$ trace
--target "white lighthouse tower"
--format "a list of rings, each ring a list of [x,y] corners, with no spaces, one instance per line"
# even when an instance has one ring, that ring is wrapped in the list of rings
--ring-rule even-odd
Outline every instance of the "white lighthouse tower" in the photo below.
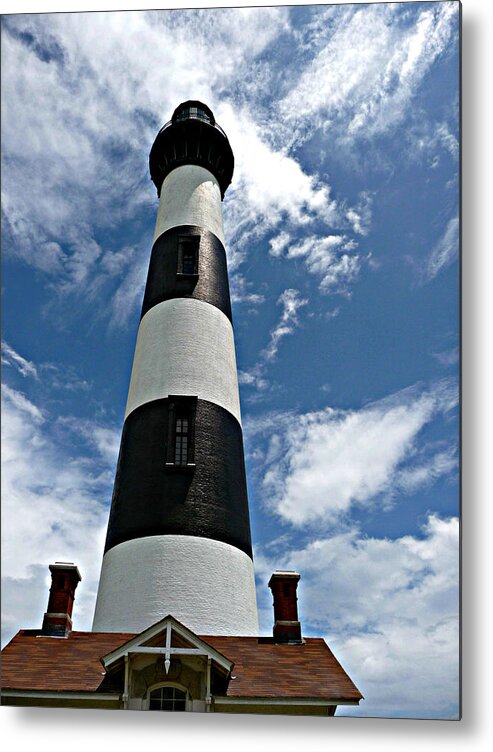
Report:
[[[161,197],[132,370],[93,626],[95,632],[138,632],[170,614],[198,634],[225,635],[258,635],[258,625],[235,352],[222,217],[222,200],[233,175],[234,157],[228,140],[208,107],[195,100],[182,103],[158,134],[150,153],[150,173]]]

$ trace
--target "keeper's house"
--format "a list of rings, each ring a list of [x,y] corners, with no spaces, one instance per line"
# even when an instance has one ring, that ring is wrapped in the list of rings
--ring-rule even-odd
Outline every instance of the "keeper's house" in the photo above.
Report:
[[[312,715],[333,716],[338,705],[357,705],[363,697],[322,638],[303,638],[297,615],[297,584],[300,576],[293,572],[274,572],[269,583],[274,597],[274,628],[272,637],[197,635],[170,615],[139,633],[72,631],[71,616],[75,589],[80,577],[76,566],[58,563],[52,566],[52,586],[47,610],[41,630],[21,630],[4,649],[2,657],[2,701],[3,705],[208,712]]]

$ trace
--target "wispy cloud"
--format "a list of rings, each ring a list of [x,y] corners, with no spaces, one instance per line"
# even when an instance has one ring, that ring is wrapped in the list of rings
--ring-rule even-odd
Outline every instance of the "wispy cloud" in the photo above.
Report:
[[[267,376],[267,363],[274,361],[277,356],[280,344],[283,338],[292,334],[299,325],[298,311],[308,304],[308,299],[303,299],[297,289],[287,288],[279,297],[276,303],[282,307],[280,318],[270,332],[270,339],[267,347],[261,351],[258,362],[248,371],[240,370],[238,374],[239,383],[247,386],[254,387],[259,393],[269,388],[269,380]],[[249,397],[250,402],[255,398]]]
[[[452,131],[452,126],[445,122],[435,123],[431,125],[425,122],[417,124],[410,130],[409,135],[411,144],[410,153],[414,156],[419,158],[426,157],[431,168],[435,168],[440,164],[442,156],[444,152],[457,163],[459,156],[459,143],[458,138]],[[453,123],[457,123],[457,116],[454,112]]]
[[[8,366],[13,366],[23,377],[31,376],[38,379],[38,375],[36,367],[33,362],[27,360],[16,352],[13,348],[9,346],[6,342],[2,341],[1,347],[2,355],[2,364]]]
[[[456,517],[444,519],[431,514],[419,535],[407,535],[393,539],[363,536],[357,529],[335,534],[329,538],[317,537],[301,548],[285,539],[276,551],[256,549],[256,571],[262,584],[258,594],[263,632],[271,632],[272,608],[265,585],[274,568],[293,569],[302,573],[299,589],[299,612],[305,634],[325,632],[328,643],[365,696],[365,701],[358,710],[341,709],[341,714],[399,716],[406,709],[406,717],[457,717],[459,668],[458,663],[458,581],[459,577],[458,556],[459,523]]]
[[[40,379],[45,386],[52,390],[68,392],[79,392],[87,394],[93,389],[93,381],[82,378],[74,366],[65,364],[62,365],[49,362],[38,364],[38,369],[40,373]]]
[[[224,104],[218,108],[217,116],[227,132],[234,152],[237,157],[235,164],[235,181],[227,193],[225,203],[225,230],[231,242],[230,256],[233,268],[243,259],[244,247],[247,240],[261,237],[279,227],[281,223],[303,228],[316,221],[328,224],[338,224],[342,221],[338,202],[331,196],[331,187],[316,175],[311,175],[304,171],[300,163],[284,149],[270,144],[268,128],[261,129],[254,121],[251,113]]]
[[[443,366],[451,366],[457,364],[459,360],[459,347],[455,347],[451,349],[433,353],[433,357],[440,362]]]
[[[127,253],[125,255],[128,260],[124,268],[124,273],[121,277],[112,297],[110,308],[110,327],[118,328],[124,325],[128,322],[131,315],[138,310],[142,300],[144,291],[148,267],[148,257],[147,253],[138,253],[135,248],[131,250],[127,249]]]
[[[325,24],[325,44],[319,44],[324,29],[320,29],[315,43],[321,47],[310,64],[301,74],[297,83],[280,104],[280,111],[285,122],[295,128],[298,139],[318,127],[330,128],[331,136],[337,143],[338,147],[349,146],[359,139],[364,141],[387,132],[402,123],[423,79],[437,58],[445,52],[456,29],[458,8],[456,3],[447,2],[424,6],[418,11],[415,23],[407,25],[398,17],[398,4],[372,4],[348,7],[345,13],[341,13],[336,24]],[[303,123],[311,123],[311,131],[303,127]]]
[[[419,432],[432,420],[450,411],[457,404],[457,392],[454,382],[442,381],[427,389],[417,387],[404,390],[358,410],[336,410],[329,408],[317,412],[294,416],[283,425],[282,433],[275,429],[266,433],[271,443],[275,434],[277,450],[268,463],[264,457],[263,489],[270,509],[295,526],[324,523],[333,524],[346,516],[354,505],[369,505],[380,496],[387,507],[397,489],[408,492],[433,481],[457,467],[454,449],[435,452],[425,458],[416,449]]]
[[[417,462],[412,466],[406,467],[396,473],[395,479],[396,489],[401,489],[407,493],[411,493],[419,489],[430,485],[441,477],[458,474],[458,459],[456,446],[454,444],[445,451],[437,451],[420,464]]]
[[[459,250],[459,221],[458,217],[453,217],[448,223],[442,235],[432,250],[427,260],[423,275],[423,283],[431,282],[442,270],[446,268],[457,258]]]
[[[301,297],[298,290],[292,289],[286,289],[279,297],[277,302],[282,306],[282,313],[279,321],[270,334],[270,341],[267,347],[262,354],[268,360],[273,360],[277,354],[280,342],[283,338],[293,333],[295,329],[299,325],[298,310],[307,304],[308,300]]]
[[[392,3],[324,10],[304,31],[290,25],[289,8],[221,9],[167,13],[147,12],[121,13],[101,13],[90,18],[73,14],[12,16],[3,28],[3,119],[3,213],[7,252],[44,272],[57,292],[91,298],[91,292],[107,284],[105,313],[115,325],[122,321],[120,301],[141,278],[134,270],[135,258],[131,243],[115,250],[102,241],[100,230],[112,231],[120,222],[135,227],[156,199],[148,179],[145,155],[157,129],[180,100],[194,96],[208,101],[228,134],[236,156],[235,180],[226,197],[226,226],[232,270],[246,258],[245,240],[277,231],[282,224],[314,237],[314,222],[320,239],[350,229],[357,237],[368,233],[370,215],[369,194],[364,192],[353,207],[336,195],[324,176],[304,170],[291,145],[329,127],[335,146],[387,132],[401,123],[430,67],[446,50],[454,34],[457,4],[444,2],[416,11],[413,23],[403,22]],[[253,69],[264,87],[271,86],[277,63],[267,54],[276,39],[290,40],[303,51],[302,60],[285,60],[278,98],[272,89],[248,88]],[[322,290],[332,289],[358,275],[362,259],[352,248],[332,264],[332,275],[323,274]],[[445,124],[440,124],[436,137],[452,153],[456,146]],[[317,270],[320,262],[308,248],[306,264]],[[294,248],[304,241],[295,233]],[[116,252],[122,263],[112,264]],[[238,92],[226,99],[224,91]]]
[[[57,426],[61,426],[65,432],[74,436],[78,435],[83,438],[88,446],[96,450],[100,458],[108,468],[115,468],[120,445],[121,430],[102,425],[94,421],[71,417],[62,417],[57,420]]]
[[[287,10],[282,8],[170,12],[138,12],[126,14],[108,13],[79,16],[72,14],[11,16],[3,25],[3,95],[5,103],[2,125],[3,164],[2,205],[7,252],[43,272],[57,294],[79,295],[81,303],[106,283],[106,299],[112,301],[103,313],[121,325],[120,298],[126,297],[125,312],[130,308],[127,294],[135,279],[132,245],[117,249],[120,264],[111,264],[116,251],[100,239],[102,229],[111,234],[118,224],[136,226],[149,205],[156,202],[155,192],[147,176],[146,153],[159,125],[167,119],[177,103],[193,95],[207,100],[214,109],[218,101],[214,93],[240,74],[286,24]],[[93,312],[99,316],[102,311],[93,305]]]
[[[92,388],[92,382],[81,377],[74,366],[66,364],[61,365],[50,362],[42,362],[36,364],[20,355],[7,342],[2,342],[2,366],[12,367],[24,377],[32,377],[38,384],[39,388],[53,399],[53,390],[60,392],[77,392],[88,393]],[[19,399],[20,392],[13,390],[11,395],[17,394],[16,399]]]
[[[263,363],[257,363],[253,368],[248,371],[238,371],[238,380],[240,385],[252,386],[261,391],[265,389],[269,386],[269,382],[266,377],[265,372],[265,368]]]
[[[364,236],[368,234],[370,228],[372,215],[372,196],[367,190],[360,195],[359,201],[354,207],[350,207],[346,212],[346,216],[351,225],[354,232],[359,235]]]
[[[40,423],[44,420],[42,411],[21,392],[12,388],[5,384],[2,387],[2,394],[5,399],[7,405],[11,405],[16,410],[19,415],[28,415],[31,420],[35,423]],[[6,456],[3,452],[1,456]]]
[[[265,301],[265,296],[261,293],[255,291],[251,289],[252,283],[248,282],[242,274],[237,272],[231,276],[230,283],[230,291],[232,303],[246,303],[256,307]]]
[[[350,285],[357,277],[364,262],[370,260],[371,254],[364,258],[360,255],[353,252],[357,247],[357,243],[344,235],[329,235],[324,237],[313,235],[306,237],[299,241],[291,241],[290,236],[285,232],[270,240],[271,250],[271,255],[291,259],[301,259],[305,264],[309,272],[321,278],[320,285],[321,291],[326,293],[331,292],[348,293]],[[352,220],[356,222],[356,217]]]

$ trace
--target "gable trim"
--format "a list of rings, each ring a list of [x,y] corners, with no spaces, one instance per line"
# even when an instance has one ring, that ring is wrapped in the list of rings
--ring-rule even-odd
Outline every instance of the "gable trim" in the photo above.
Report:
[[[170,660],[170,656],[179,654],[188,655],[193,654],[206,656],[212,659],[228,673],[233,669],[234,663],[221,653],[215,649],[178,621],[171,614],[162,619],[111,652],[101,657],[101,662],[106,670],[119,660],[132,653],[147,653],[164,654],[166,662]],[[181,648],[171,647],[171,634],[172,630],[196,647],[190,648]],[[142,644],[156,636],[162,632],[166,632],[166,645],[162,647],[148,647]]]

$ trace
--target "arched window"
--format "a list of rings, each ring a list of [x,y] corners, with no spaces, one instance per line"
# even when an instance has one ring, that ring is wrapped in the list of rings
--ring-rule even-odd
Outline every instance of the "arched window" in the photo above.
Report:
[[[186,709],[187,693],[175,686],[162,686],[149,692],[149,710],[168,711],[185,711]]]

